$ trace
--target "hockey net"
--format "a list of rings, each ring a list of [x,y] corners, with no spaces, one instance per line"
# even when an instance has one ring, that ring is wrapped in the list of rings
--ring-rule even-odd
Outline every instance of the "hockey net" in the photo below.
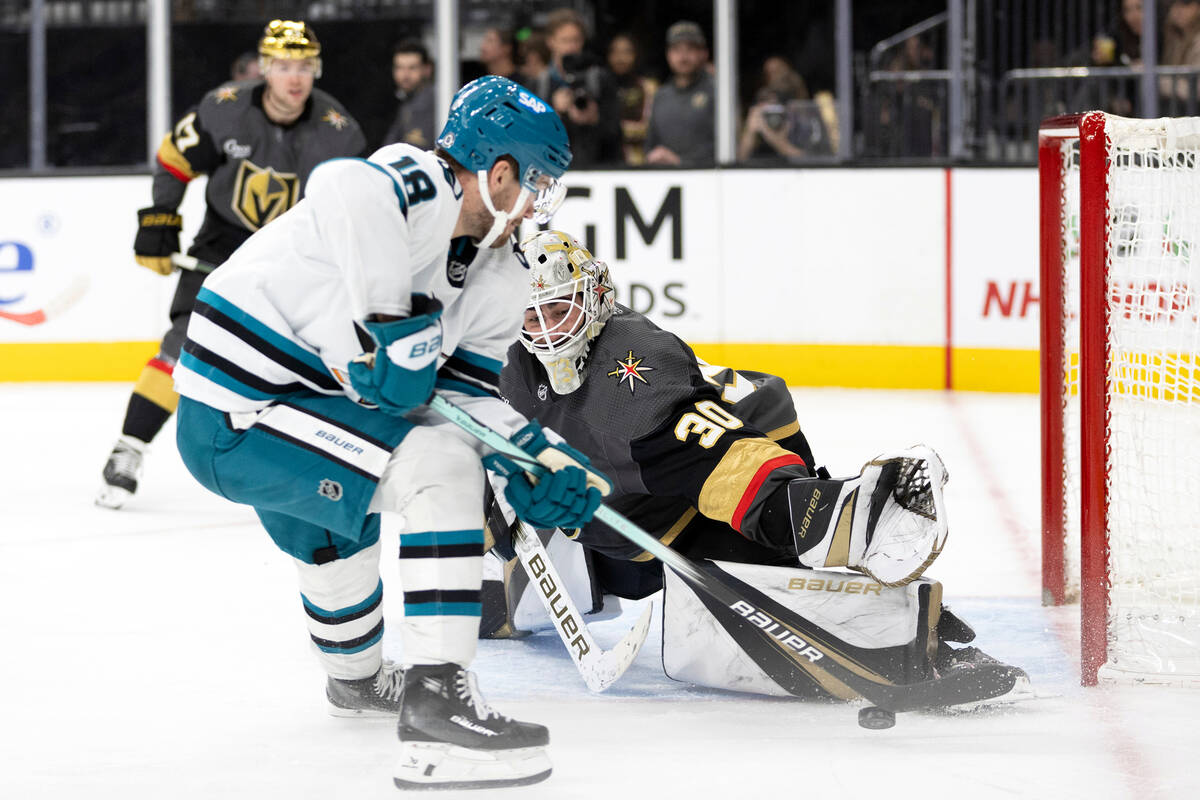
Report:
[[[1085,686],[1104,680],[1200,685],[1200,119],[1132,120],[1096,112],[1047,120],[1038,134],[1041,205],[1043,589],[1045,603],[1081,602],[1081,668]]]

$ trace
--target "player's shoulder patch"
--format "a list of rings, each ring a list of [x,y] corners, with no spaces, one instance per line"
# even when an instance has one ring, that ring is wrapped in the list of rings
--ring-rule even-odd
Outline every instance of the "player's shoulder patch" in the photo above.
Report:
[[[228,81],[208,91],[201,100],[200,108],[211,113],[228,113],[235,109],[240,109],[250,104],[255,89],[262,84],[262,80],[246,80],[244,81]]]
[[[339,132],[348,131],[356,131],[359,127],[358,123],[343,105],[331,95],[317,88],[313,88],[311,97],[313,117],[319,127]]]
[[[589,383],[601,383],[604,387],[600,392],[648,424],[659,415],[668,411],[681,399],[693,394],[700,379],[694,356],[686,345],[674,335],[659,328],[645,317],[622,306],[618,306],[618,313],[614,313],[593,345],[592,353],[588,357]]]

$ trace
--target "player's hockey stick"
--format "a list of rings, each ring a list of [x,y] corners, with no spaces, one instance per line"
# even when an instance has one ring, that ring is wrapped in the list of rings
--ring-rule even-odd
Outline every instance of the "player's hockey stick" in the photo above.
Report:
[[[513,532],[513,544],[521,564],[529,575],[530,581],[554,623],[555,629],[571,656],[588,688],[594,692],[602,692],[618,680],[637,656],[648,634],[651,622],[652,604],[648,604],[635,625],[612,649],[606,651],[599,647],[570,596],[537,533],[526,523],[518,520]]]
[[[78,301],[85,294],[90,282],[87,274],[80,274],[75,276],[65,288],[42,308],[31,312],[16,313],[0,310],[0,318],[6,319],[28,326],[38,325],[59,316]]]
[[[681,578],[716,602],[709,607],[723,616],[726,626],[737,630],[744,643],[753,643],[745,652],[784,689],[815,680],[826,686],[839,686],[851,690],[886,711],[897,712],[954,705],[1004,694],[1012,689],[1018,676],[1013,668],[998,664],[983,664],[924,681],[908,684],[895,684],[839,651],[837,647],[824,641],[826,634],[798,615],[757,592],[737,591],[662,543],[617,512],[601,504],[594,516],[672,568]],[[535,458],[440,395],[434,395],[429,404],[432,409],[499,452],[517,461],[533,476],[546,474],[546,468]]]
[[[170,258],[173,265],[181,269],[191,271],[203,273],[209,273],[216,269],[217,265],[200,260],[192,256],[177,252],[171,254]]]

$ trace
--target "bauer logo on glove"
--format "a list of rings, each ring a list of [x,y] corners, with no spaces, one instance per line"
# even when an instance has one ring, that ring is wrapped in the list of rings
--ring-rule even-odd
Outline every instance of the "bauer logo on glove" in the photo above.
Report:
[[[135,260],[139,264],[167,276],[175,269],[170,256],[180,250],[180,233],[182,225],[181,217],[175,210],[162,206],[153,206],[138,210],[138,228],[134,244]]]
[[[351,385],[363,399],[392,414],[401,415],[427,402],[434,391],[442,338],[441,322],[442,304],[435,298],[414,294],[412,300],[412,317],[384,322],[367,321],[362,323],[378,345],[375,353],[366,353],[351,362],[348,369]]]

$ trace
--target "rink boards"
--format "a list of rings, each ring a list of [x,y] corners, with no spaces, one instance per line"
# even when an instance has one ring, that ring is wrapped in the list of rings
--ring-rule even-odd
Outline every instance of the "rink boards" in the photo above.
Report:
[[[582,238],[611,266],[620,299],[686,339],[710,362],[774,372],[796,385],[1037,391],[1037,171],[1030,169],[830,169],[569,172],[570,195],[554,225]],[[139,175],[0,179],[0,381],[133,380],[163,332],[174,282],[135,265],[131,256],[136,210],[149,204],[150,178]],[[192,185],[182,208],[186,243],[203,217],[203,185]]]

